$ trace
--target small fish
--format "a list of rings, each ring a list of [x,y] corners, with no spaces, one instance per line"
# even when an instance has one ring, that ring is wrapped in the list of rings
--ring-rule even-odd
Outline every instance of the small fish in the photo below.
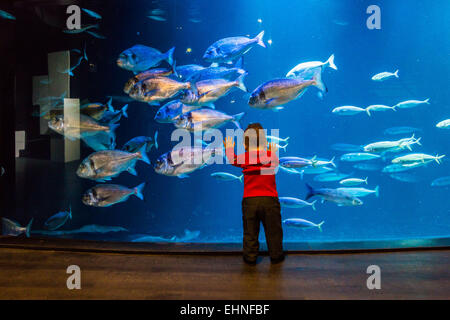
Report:
[[[365,183],[367,186],[368,182],[368,178],[367,177],[364,179],[354,178],[350,178],[342,180],[339,182],[341,185],[348,186],[354,186],[359,185]]]
[[[368,153],[349,153],[342,155],[340,159],[342,161],[353,162],[369,160],[377,159],[381,157],[380,155]]]
[[[18,236],[25,233],[26,237],[30,237],[30,232],[32,223],[33,221],[33,217],[30,221],[26,227],[23,227],[17,222],[3,217],[1,218],[2,222],[2,235],[17,236]]]
[[[314,177],[314,181],[323,182],[329,182],[338,181],[346,178],[352,175],[350,174],[335,172],[330,172],[326,173],[320,174]]]
[[[151,14],[156,15],[161,15],[165,14],[165,11],[163,9],[157,8],[152,10],[151,9]]]
[[[398,73],[399,70],[397,70],[393,73],[389,72],[382,72],[375,75],[371,78],[372,80],[377,81],[384,81],[388,79],[393,77],[398,78],[399,78]]]
[[[88,14],[90,16],[96,19],[102,19],[102,16],[97,13],[93,11],[88,9],[82,8],[82,10]]]
[[[308,76],[307,75],[306,73],[310,73],[313,69],[318,68],[322,68],[322,72],[326,67],[330,67],[331,69],[338,70],[338,69],[334,62],[334,54],[332,54],[328,59],[328,60],[324,62],[318,61],[313,61],[301,63],[296,66],[292,69],[286,74],[286,77],[299,77],[299,76],[304,78]]]
[[[60,73],[65,74],[69,74],[70,76],[74,76],[73,71],[79,66],[80,66],[81,63],[84,58],[83,56],[81,57],[80,57],[78,61],[74,66],[67,69],[63,71],[59,71]]]
[[[116,123],[120,121],[122,116],[123,116],[128,119],[128,114],[127,112],[128,108],[128,104],[124,105],[121,109],[117,110],[113,109],[115,108],[111,105],[111,99],[108,103],[108,109],[102,116],[99,121],[102,123],[105,123],[111,125]]]
[[[3,166],[1,166],[0,169],[0,176],[3,176],[5,174],[5,170]]]
[[[4,19],[11,20],[16,20],[16,17],[9,13],[5,11],[1,10],[0,11],[0,17]]]
[[[322,231],[322,225],[323,225],[325,221],[323,221],[318,224],[316,224],[310,221],[298,218],[289,218],[291,219],[287,219],[283,220],[283,224],[284,224],[289,227],[294,227],[304,229],[318,228],[321,233]]]
[[[186,105],[182,103],[178,100],[174,100],[167,103],[160,108],[157,112],[155,116],[154,120],[160,123],[172,123],[180,117],[181,115],[197,109],[202,108],[200,106],[196,106]]]
[[[189,19],[189,21],[193,23],[198,23],[202,22],[202,20],[193,18]]]
[[[438,128],[445,129],[450,129],[450,119],[445,119],[447,120],[444,120],[436,124],[437,129]]]
[[[345,187],[336,189],[336,190],[344,192],[351,195],[351,196],[358,197],[363,197],[367,196],[371,194],[375,194],[375,195],[378,199],[379,195],[379,186],[376,186],[374,190],[372,190],[364,188],[355,188]]]
[[[371,116],[371,111],[382,111],[391,110],[396,111],[396,106],[390,107],[392,106],[380,105],[371,105],[367,107],[366,106],[365,110],[368,115]]]
[[[46,229],[50,230],[54,230],[58,229],[64,225],[68,220],[68,219],[72,219],[72,211],[70,207],[69,212],[65,211],[61,212],[59,212],[47,219],[44,225],[45,225]]]
[[[408,173],[392,173],[394,174],[390,174],[390,177],[396,180],[404,182],[413,183],[418,182],[419,180],[416,176]]]
[[[315,202],[316,204],[317,200],[311,201],[313,202],[308,202],[303,200],[291,197],[279,197],[279,199],[281,207],[286,208],[299,208],[310,207],[315,211],[316,211]]]
[[[138,186],[132,189],[120,185],[110,184],[105,184],[97,185],[87,191],[82,197],[82,201],[85,205],[97,207],[109,207],[115,204],[126,201],[131,195],[135,195],[138,199],[144,200],[143,191],[145,184],[144,182]]]
[[[215,129],[219,128],[228,123],[231,122],[239,129],[241,128],[239,122],[245,114],[244,112],[234,115],[228,115],[222,112],[215,110],[207,108],[200,108],[181,115],[174,122],[175,127],[179,129],[185,129],[191,132],[206,131],[211,129]]]
[[[71,34],[77,34],[88,31],[88,30],[93,29],[97,29],[99,28],[99,24],[95,24],[93,25],[89,25],[82,27],[79,29],[67,29],[63,30],[64,33]]]
[[[279,160],[279,164],[281,167],[294,169],[303,168],[312,165],[311,159],[307,159],[298,157],[281,157]]]
[[[109,180],[114,177],[116,177],[126,170],[131,174],[137,176],[137,173],[135,169],[136,162],[139,160],[144,162],[150,165],[150,161],[146,153],[146,146],[144,145],[137,153],[130,153],[125,151],[115,150],[107,150],[95,152],[84,159],[78,168],[76,173],[80,178],[84,178],[102,182]]]
[[[151,15],[147,17],[149,18],[156,21],[164,21],[168,20],[164,17],[154,15]]]
[[[255,38],[251,39],[247,37],[235,37],[225,38],[220,40],[216,42],[208,48],[203,56],[203,59],[209,62],[224,63],[239,59],[242,56],[255,46],[258,45],[266,48],[266,47],[263,41],[264,31],[261,31]]]
[[[134,138],[129,141],[123,146],[122,150],[127,152],[134,153],[138,152],[145,144],[146,146],[146,152],[150,152],[153,145],[157,150],[158,148],[158,144],[157,139],[158,135],[158,131],[156,131],[153,139],[152,137],[140,136]]]
[[[243,180],[243,175],[239,176],[234,175],[229,173],[223,172],[214,172],[216,173],[212,173],[211,176],[219,180],[226,181],[230,181],[237,180],[241,182],[242,184]]]
[[[339,106],[341,107],[337,107],[332,110],[332,113],[339,115],[341,115],[348,116],[357,114],[363,112],[365,112],[365,109],[359,107],[353,106]]]
[[[446,186],[450,185],[450,176],[444,176],[446,177],[441,177],[436,179],[432,181],[431,186]]]
[[[330,160],[320,160],[315,156],[310,160],[311,162],[311,166],[316,167],[321,167],[329,165],[333,166],[335,168],[337,167],[335,163],[334,164],[335,157],[334,157]]]
[[[418,162],[435,161],[439,164],[441,164],[440,158],[441,159],[446,156],[445,155],[441,155],[441,156],[438,155],[434,156],[421,153],[413,153],[415,154],[410,154],[403,156],[395,158],[392,161],[393,164],[402,164],[402,165],[414,163]]]
[[[174,63],[173,55],[175,47],[171,48],[170,50],[165,53],[161,53],[159,50],[149,47],[142,45],[136,45],[122,52],[119,56],[117,60],[117,65],[122,68],[137,73],[147,70],[153,67],[159,65],[163,61],[167,61],[168,64],[172,66]]]
[[[356,152],[361,151],[363,150],[363,146],[359,145],[348,144],[344,143],[336,143],[331,146],[331,149],[338,151],[349,152]]]
[[[402,126],[398,127],[394,127],[384,130],[384,134],[390,135],[407,134],[411,134],[413,133],[422,131],[421,129],[412,127],[405,126]]]
[[[281,138],[276,136],[268,135],[267,134],[266,138],[268,142],[277,143],[288,143],[288,142],[290,138],[291,137]]]
[[[430,99],[428,98],[422,101],[418,100],[409,100],[401,102],[395,105],[394,107],[399,108],[411,108],[416,107],[423,104],[430,104],[429,101]]]

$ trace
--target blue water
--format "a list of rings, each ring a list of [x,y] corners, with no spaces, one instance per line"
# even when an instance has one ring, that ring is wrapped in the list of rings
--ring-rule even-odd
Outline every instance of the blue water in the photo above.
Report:
[[[123,95],[122,87],[133,74],[116,66],[115,61],[122,51],[138,43],[156,48],[164,52],[174,45],[177,65],[192,64],[208,65],[201,60],[205,49],[219,39],[232,36],[254,36],[264,29],[267,48],[256,46],[244,56],[244,67],[249,73],[244,82],[250,91],[265,81],[283,76],[299,62],[325,60],[333,53],[338,70],[325,69],[322,76],[329,92],[320,100],[315,88],[310,89],[299,99],[285,105],[285,109],[279,112],[254,109],[248,106],[242,92],[237,90],[215,102],[216,108],[229,114],[246,113],[241,123],[243,127],[252,122],[260,122],[266,129],[279,129],[280,137],[291,137],[287,151],[280,151],[280,156],[320,157],[328,159],[345,153],[330,149],[333,143],[364,145],[372,142],[410,137],[410,133],[391,137],[382,133],[385,129],[396,126],[419,127],[422,146],[414,146],[414,151],[433,155],[450,153],[450,132],[435,128],[436,123],[450,117],[450,93],[447,88],[450,78],[450,2],[406,0],[378,1],[381,12],[381,30],[369,30],[366,25],[368,1],[341,0],[337,1],[243,0],[211,1],[95,1],[88,8],[102,14],[100,33],[106,36],[104,41],[85,34],[75,35],[53,33],[51,51],[78,48],[85,42],[92,67],[82,66],[74,77],[72,98],[106,101],[106,95]],[[149,166],[141,162],[137,165],[138,177],[123,173],[112,182],[132,187],[146,181],[145,202],[133,197],[126,202],[107,208],[92,208],[81,204],[81,193],[97,183],[78,178],[65,167],[66,183],[63,190],[54,190],[50,181],[45,187],[25,186],[34,194],[29,202],[18,208],[15,218],[24,224],[34,216],[34,230],[43,229],[45,220],[53,214],[72,205],[73,217],[61,230],[74,230],[86,225],[121,226],[129,231],[119,233],[62,235],[54,236],[129,241],[147,235],[196,242],[240,242],[242,238],[241,200],[244,187],[238,182],[218,181],[209,176],[212,172],[224,171],[240,175],[239,169],[223,165],[214,165],[198,170],[185,179],[159,175]],[[317,203],[317,212],[307,208],[282,210],[282,219],[298,217],[318,223],[325,220],[322,233],[317,229],[304,230],[284,228],[284,238],[286,242],[374,240],[448,236],[450,232],[450,216],[449,187],[430,187],[431,181],[442,176],[450,175],[450,162],[434,163],[408,172],[418,177],[420,182],[409,183],[398,181],[379,171],[360,171],[352,168],[353,163],[337,162],[338,170],[362,178],[368,177],[368,188],[380,187],[379,198],[372,195],[364,198],[364,205],[359,207],[339,207],[332,203]],[[130,102],[129,119],[122,119],[117,134],[118,147],[137,135],[153,136],[155,130],[159,132],[159,149],[150,151],[149,157],[153,161],[161,154],[170,150],[175,143],[170,141],[173,125],[156,123],[153,119],[158,108],[139,102]],[[279,172],[276,178],[279,195],[305,199],[307,182],[316,187],[339,187],[338,182],[319,183],[313,180],[313,175],[298,176]],[[332,114],[331,110],[337,106],[352,105],[363,107],[373,104],[393,105],[404,100],[430,98],[430,104],[396,111],[376,112],[370,117],[364,113],[348,117]],[[399,78],[378,82],[370,80],[375,73],[399,70]],[[167,21],[155,21],[147,18],[148,11],[157,8],[164,10]],[[183,238],[186,229],[196,233],[193,237]],[[93,152],[83,145],[83,158]],[[31,50],[36,38],[26,45]],[[390,162],[373,160],[383,166]],[[118,108],[124,104],[116,101],[113,105]]]

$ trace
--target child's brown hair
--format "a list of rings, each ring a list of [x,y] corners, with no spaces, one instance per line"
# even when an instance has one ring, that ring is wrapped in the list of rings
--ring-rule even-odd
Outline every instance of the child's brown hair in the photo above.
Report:
[[[244,132],[244,142],[245,150],[249,152],[250,144],[255,145],[256,145],[256,148],[261,149],[265,149],[267,146],[267,141],[265,131],[261,124],[259,123],[252,123],[247,126],[247,127]],[[256,139],[252,139],[251,138],[255,137],[256,135]],[[253,137],[252,134],[256,134]]]

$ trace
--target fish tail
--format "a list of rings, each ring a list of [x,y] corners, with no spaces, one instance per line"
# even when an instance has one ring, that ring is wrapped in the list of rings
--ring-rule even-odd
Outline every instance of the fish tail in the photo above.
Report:
[[[421,146],[423,145],[420,143],[421,137],[419,137],[419,138],[415,140],[415,143]]]
[[[304,174],[304,170],[303,170],[299,172],[301,173],[300,174],[301,180],[303,180]]]
[[[441,164],[440,158],[441,159],[445,157],[445,155],[440,155],[442,156],[436,155],[435,159],[438,164]]]
[[[311,202],[311,206],[314,211],[316,211],[315,202],[316,204],[317,200],[315,200]]]
[[[142,183],[136,187],[134,189],[134,193],[135,191],[134,195],[139,198],[139,199],[144,200],[143,190],[145,187],[146,183],[144,183],[146,182]]]
[[[365,110],[369,117],[370,115],[371,117],[370,109],[369,111],[368,106]]]
[[[319,89],[322,92],[328,92],[328,90],[326,86],[322,80],[321,73],[322,72],[321,68],[317,68],[313,77],[313,81],[312,85]]]
[[[107,103],[108,109],[110,112],[114,112],[114,109],[112,105],[112,97],[109,97],[109,99]]]
[[[283,142],[287,142],[290,138],[289,136],[287,137],[283,140]]]
[[[243,179],[244,175],[242,173],[242,175],[238,177],[240,182],[243,183]]]
[[[396,107],[398,106],[396,105],[395,105],[390,108],[394,111],[397,111]]]
[[[323,222],[320,222],[317,226],[320,232],[322,232],[322,225],[323,225],[325,221],[321,221]]]
[[[334,54],[332,54],[328,59],[326,62],[327,65],[331,68],[335,70],[339,70],[338,69],[334,62]]]
[[[255,38],[255,39],[257,42],[257,44],[265,48],[266,48],[266,46],[264,42],[263,43],[263,38],[265,31],[263,31],[259,33]]]
[[[316,155],[312,157],[310,161],[311,161],[311,164],[314,168],[315,166],[315,165],[317,162],[316,158],[318,157]]]
[[[121,111],[123,116],[126,118],[128,118],[127,110],[128,108],[128,104],[127,104],[123,107],[122,107]]]
[[[72,219],[72,209],[70,204],[69,209],[69,218]]]
[[[150,165],[151,163],[146,153],[146,150],[147,144],[144,144],[140,149],[138,152],[139,158],[139,159]]]
[[[31,219],[27,226],[26,227],[26,237],[30,237],[31,226],[33,222],[34,218],[31,218]]]
[[[330,160],[330,164],[335,168],[337,168],[336,164],[334,163],[335,159],[335,156],[332,156],[334,157]]]
[[[241,129],[240,123],[239,122],[245,114],[245,112],[243,112],[238,114],[237,114],[233,116],[233,123],[238,127],[236,128]]]
[[[172,65],[171,66],[172,73],[178,78],[179,78],[179,76],[176,70],[176,61],[174,60]]]
[[[305,183],[306,186],[308,190],[308,192],[305,199],[307,200],[315,195],[315,192],[313,188],[307,183]]]
[[[379,196],[379,186],[377,185],[375,189],[375,194],[378,199]]]
[[[429,104],[430,104],[429,99],[430,101],[430,98],[426,98],[428,99],[424,100],[424,103]]]
[[[366,177],[364,181],[367,186],[368,183],[368,177]]]
[[[158,149],[158,143],[157,139],[158,135],[158,131],[156,131],[154,135],[154,144],[156,149]]]
[[[399,70],[398,69],[394,72],[394,76],[397,78],[399,78],[398,74]]]
[[[238,88],[245,92],[249,92],[248,91],[243,81],[245,77],[248,73],[247,72],[241,75],[236,79],[236,83]]]
[[[172,66],[174,63],[173,55],[175,48],[176,47],[173,47],[165,53],[165,60]]]
[[[290,144],[288,143],[287,143],[283,146],[279,145],[279,148],[284,150],[285,151],[286,151],[286,147]]]

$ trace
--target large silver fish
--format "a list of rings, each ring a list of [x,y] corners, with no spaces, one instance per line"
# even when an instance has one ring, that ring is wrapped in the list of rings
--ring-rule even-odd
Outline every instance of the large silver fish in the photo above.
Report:
[[[199,130],[204,131],[215,128],[219,128],[229,122],[233,122],[239,130],[240,128],[239,120],[243,117],[245,113],[241,113],[231,116],[219,111],[207,108],[201,108],[203,109],[194,110],[184,114],[180,115],[174,123],[176,127],[181,129],[185,129],[191,132]]]
[[[145,144],[137,153],[130,153],[125,151],[115,150],[108,150],[95,152],[82,161],[76,173],[80,177],[103,182],[117,176],[122,172],[127,171],[133,175],[137,175],[135,168],[136,161],[140,160],[150,165],[150,161],[145,151],[146,147]]]
[[[120,124],[102,124],[90,117],[82,114],[80,114],[79,117],[71,117],[57,116],[52,119],[48,123],[49,128],[58,133],[65,136],[71,140],[79,139],[84,137],[93,136],[101,132],[106,133],[110,137],[112,141],[115,141],[115,134],[114,132]]]
[[[154,119],[160,123],[172,123],[179,118],[179,116],[183,114],[200,108],[200,106],[196,106],[188,105],[184,104],[178,100],[174,100],[167,103],[160,108],[157,112]]]
[[[187,89],[193,89],[193,92],[196,92],[195,85],[188,82],[179,82],[175,80],[165,77],[157,77],[153,78],[150,78],[137,83],[129,92],[130,97],[138,101],[146,102],[152,105],[159,105],[159,102],[172,98],[176,95],[181,91]]]
[[[248,92],[243,81],[247,73],[241,75],[234,81],[230,81],[223,79],[213,79],[200,81],[195,84],[197,91],[189,90],[184,91],[183,95],[180,99],[181,102],[189,105],[206,106],[213,107],[213,103],[220,98],[228,94],[233,87],[237,87],[243,91]]]
[[[203,56],[203,59],[209,62],[224,63],[236,60],[246,53],[255,46],[259,45],[265,48],[266,47],[263,41],[264,31],[261,31],[255,38],[251,39],[247,37],[230,37],[219,40],[213,44],[209,47],[207,49]]]
[[[85,205],[97,207],[108,207],[118,203],[126,201],[131,195],[134,195],[140,199],[144,201],[143,191],[145,184],[144,182],[138,186],[131,189],[120,185],[112,184],[105,184],[97,185],[87,191],[82,197],[82,201]]]
[[[249,99],[248,103],[251,107],[263,109],[280,109],[280,106],[301,97],[309,86],[317,86],[320,82],[320,68],[312,80],[306,80],[299,78],[286,78],[271,80],[260,85],[253,91]]]
[[[26,227],[23,227],[17,222],[3,217],[1,218],[2,222],[2,235],[17,236],[24,234],[28,237],[30,237],[30,233],[31,227],[33,221],[33,217],[30,221]]]
[[[167,61],[172,66],[174,62],[173,57],[174,47],[167,52],[163,53],[156,49],[142,45],[136,45],[122,52],[117,60],[117,65],[122,68],[131,71],[138,73],[149,69],[152,67],[159,65],[163,60]]]
[[[154,165],[154,169],[156,173],[168,176],[176,176],[180,178],[184,178],[188,177],[188,174],[204,167],[210,158],[223,150],[208,147],[190,146],[178,147],[160,156],[156,161]]]
[[[337,67],[334,63],[334,54],[332,54],[328,59],[328,60],[324,62],[318,61],[313,61],[301,63],[296,66],[292,69],[286,74],[286,77],[299,77],[306,78],[313,75],[314,69],[319,68],[321,68],[321,72],[322,71],[326,68],[324,67],[329,67],[337,71]]]
[[[335,202],[339,206],[358,206],[364,203],[358,198],[357,198],[351,194],[344,191],[343,190],[326,188],[314,189],[310,185],[306,184],[308,189],[308,193],[305,200],[307,200],[314,196],[319,196],[325,201]]]
[[[163,68],[156,68],[154,69],[150,69],[148,70],[135,75],[134,77],[128,80],[124,87],[124,92],[128,94],[135,85],[141,81],[143,81],[150,78],[159,77],[165,77],[171,75],[176,70],[173,68],[169,69]]]

